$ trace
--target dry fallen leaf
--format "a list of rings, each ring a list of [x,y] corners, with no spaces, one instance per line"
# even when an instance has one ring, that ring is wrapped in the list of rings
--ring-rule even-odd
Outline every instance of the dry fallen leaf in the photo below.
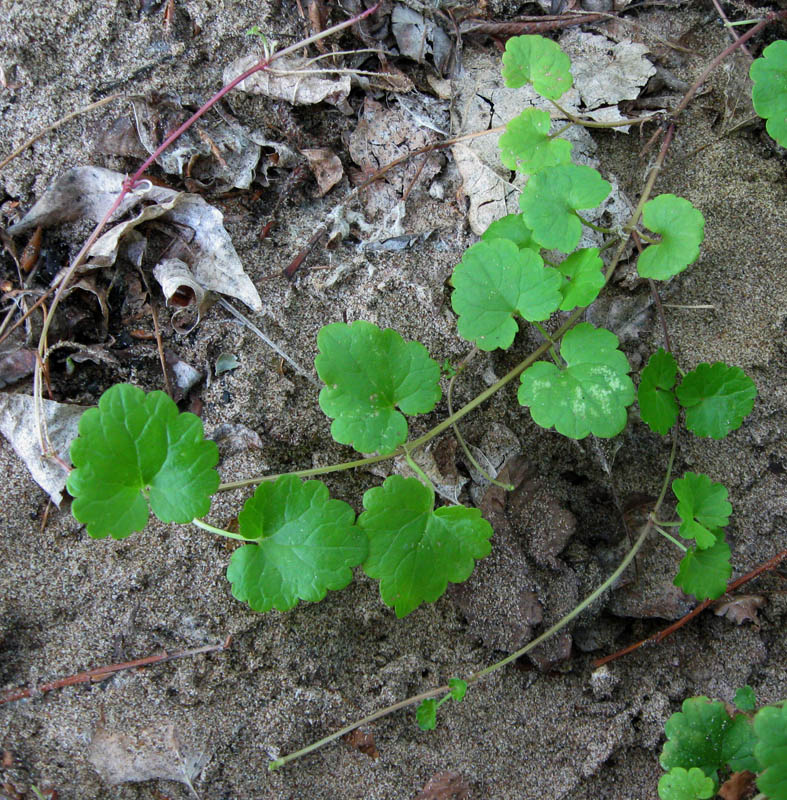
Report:
[[[755,625],[759,624],[757,610],[765,605],[766,601],[764,597],[759,595],[740,595],[733,598],[720,598],[712,603],[711,607],[716,615],[725,617],[736,625],[741,625],[747,622],[751,622]]]
[[[445,74],[450,60],[452,49],[451,41],[443,29],[433,20],[425,17],[417,11],[403,4],[396,4],[391,14],[391,28],[401,55],[406,56],[420,63],[425,63],[428,55],[440,75]]]
[[[333,151],[327,148],[318,148],[314,149],[305,149],[301,151],[306,158],[318,184],[318,196],[322,197],[334,186],[340,181],[343,175],[343,168],[340,160]]]
[[[718,795],[724,800],[740,800],[754,790],[754,783],[756,776],[754,773],[747,771],[733,773],[724,783],[718,791]]]
[[[365,732],[357,728],[342,738],[346,743],[355,749],[375,760],[379,758],[380,754],[377,748],[373,734]]]
[[[466,800],[469,796],[470,787],[460,772],[450,771],[438,773],[431,777],[422,790],[413,800]]]

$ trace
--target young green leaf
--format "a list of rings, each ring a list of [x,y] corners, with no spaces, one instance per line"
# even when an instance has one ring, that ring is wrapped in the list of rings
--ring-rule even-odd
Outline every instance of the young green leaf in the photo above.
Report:
[[[495,239],[507,239],[514,242],[518,249],[530,249],[538,253],[541,249],[539,244],[533,239],[532,232],[525,224],[521,213],[507,215],[492,223],[482,235],[480,240],[489,242]]]
[[[682,705],[682,711],[671,716],[665,725],[665,732],[668,740],[663,746],[660,762],[665,771],[676,767],[687,769],[694,767],[701,769],[705,775],[715,780],[717,771],[727,766],[736,771],[753,768],[754,762],[752,751],[755,740],[750,720],[744,715],[729,716],[723,703],[710,701],[706,696],[687,698]]]
[[[672,482],[672,490],[678,499],[677,512],[682,521],[679,531],[684,538],[695,540],[699,549],[705,549],[714,545],[717,539],[711,529],[723,527],[728,524],[732,508],[731,504],[727,501],[728,491],[721,483],[712,482],[708,475],[686,472],[682,479],[677,479]]]
[[[192,413],[180,413],[174,402],[160,390],[146,394],[137,387],[127,384],[116,384],[102,394],[97,408],[87,410],[80,419],[78,436],[71,445],[70,456],[75,468],[68,477],[67,488],[73,497],[72,512],[76,519],[87,525],[88,534],[95,538],[111,537],[119,539],[145,527],[151,509],[161,521],[186,523],[209,512],[211,495],[219,486],[219,477],[214,468],[218,461],[218,450],[214,442],[204,440],[201,420]]]
[[[700,245],[704,237],[704,217],[689,201],[671,194],[663,194],[649,201],[643,207],[642,219],[647,228],[661,235],[661,242],[647,247],[639,257],[637,269],[640,277],[666,280],[684,270],[698,258]]]
[[[416,718],[419,728],[424,731],[433,730],[436,728],[436,720],[437,702],[435,698],[430,698],[422,701],[419,705],[416,711]]]
[[[368,490],[363,497],[364,512],[359,516],[358,524],[369,537],[369,555],[362,567],[366,574],[380,581],[381,597],[386,604],[394,607],[397,617],[404,617],[424,602],[434,602],[445,592],[448,582],[460,583],[466,580],[472,572],[476,560],[489,555],[492,529],[478,509],[459,506],[441,507],[434,511],[434,493],[416,479],[393,475],[386,479],[382,486]]]
[[[681,767],[673,767],[669,772],[661,777],[658,784],[658,793],[661,800],[706,800],[715,794],[715,784],[713,779],[709,777],[699,768],[693,767],[688,770]]]
[[[532,83],[534,90],[545,98],[556,100],[572,86],[573,81],[570,70],[570,59],[555,42],[537,35],[523,35],[508,39],[502,59],[503,63],[502,73],[506,86],[510,88],[519,88],[528,83]]]
[[[581,439],[592,433],[597,436],[607,438],[617,435],[625,426],[627,419],[626,407],[634,400],[634,386],[628,375],[629,365],[624,354],[617,349],[618,341],[616,336],[606,329],[597,329],[588,323],[580,323],[565,335],[560,352],[567,368],[560,370],[552,363],[538,362],[522,372],[518,398],[521,405],[529,406],[532,418],[540,427],[549,428],[554,426],[559,433],[572,438]]]
[[[748,712],[754,711],[756,707],[756,696],[754,691],[751,686],[747,685],[737,689],[734,699],[735,706],[741,711]]]
[[[448,683],[449,685],[452,699],[458,702],[464,699],[467,689],[467,684],[464,680],[456,678],[451,678]]]
[[[331,434],[337,442],[351,445],[362,452],[390,453],[407,439],[407,423],[403,414],[414,415],[431,411],[441,397],[439,364],[430,358],[424,346],[417,342],[406,342],[396,331],[389,329],[382,330],[371,323],[359,320],[350,325],[343,323],[329,324],[320,329],[317,340],[320,353],[314,360],[318,375],[326,384],[319,394],[319,404],[326,415],[332,418]]]
[[[751,412],[757,393],[756,385],[741,368],[717,362],[712,365],[705,363],[699,364],[696,369],[686,375],[677,390],[677,396],[680,403],[686,410],[686,427],[696,435],[719,439],[723,438],[730,432],[740,427],[744,418]]]
[[[754,749],[754,754],[759,768],[754,770],[761,773],[756,782],[757,788],[771,800],[787,800],[787,703],[783,702],[780,706],[767,706],[761,709],[754,718],[754,730],[758,741]]]
[[[482,351],[510,347],[519,327],[513,317],[515,313],[530,321],[543,320],[559,307],[561,299],[560,290],[561,276],[554,268],[544,267],[541,256],[529,249],[519,249],[512,241],[505,239],[493,239],[489,241],[480,241],[465,251],[462,261],[454,270],[452,281],[455,289],[452,295],[452,307],[459,316],[458,331],[463,338],[475,342]]]
[[[571,159],[572,142],[559,138],[551,138],[549,134],[551,121],[549,113],[530,107],[508,122],[505,132],[501,136],[498,143],[501,153],[501,161],[507,168],[531,174],[545,167],[569,163]]]
[[[303,483],[294,476],[285,475],[272,482],[261,483],[252,497],[247,500],[238,518],[241,536],[256,543],[242,546],[233,552],[227,571],[233,595],[256,611],[269,611],[272,607],[284,612],[295,606],[299,599],[316,602],[324,598],[328,589],[337,590],[344,588],[352,579],[352,567],[359,565],[366,558],[368,547],[364,533],[354,525],[355,513],[346,502],[330,498],[327,487],[320,481],[313,480]]]
[[[673,389],[676,381],[677,365],[671,353],[660,348],[650,358],[647,365],[642,371],[638,394],[638,400],[642,420],[655,432],[663,435],[667,433],[677,420],[679,409]]]
[[[783,147],[787,147],[787,40],[776,40],[764,49],[761,57],[752,62],[749,73],[754,85],[752,92],[752,100],[757,115],[767,120],[766,127],[767,133]]]
[[[560,310],[570,311],[577,307],[584,307],[589,305],[595,300],[604,284],[603,263],[600,257],[598,248],[586,248],[577,251],[568,256],[557,268],[566,277],[560,289],[563,299],[560,305]]]
[[[546,249],[557,249],[568,254],[576,247],[581,237],[582,225],[574,210],[592,208],[600,204],[609,194],[611,186],[595,169],[584,165],[569,164],[545,168],[531,176],[520,196],[519,201],[525,223],[532,229],[534,238]]]
[[[703,549],[690,549],[680,562],[679,569],[673,583],[688,594],[694,595],[698,600],[715,599],[722,596],[726,592],[727,583],[732,573],[730,548],[724,539],[723,530],[719,529],[715,532],[716,541],[711,547]]]

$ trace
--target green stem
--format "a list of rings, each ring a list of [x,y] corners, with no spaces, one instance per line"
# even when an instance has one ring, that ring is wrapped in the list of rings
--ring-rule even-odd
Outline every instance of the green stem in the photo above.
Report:
[[[688,548],[664,530],[658,525],[654,523],[654,529],[669,541],[685,553],[688,552]]]
[[[195,526],[199,527],[206,531],[223,537],[246,542],[250,541],[247,538],[239,534],[230,532],[220,528],[216,527],[197,518],[193,518],[192,522]]]
[[[475,682],[516,660],[542,643],[564,627],[593,603],[622,575],[633,560],[645,541],[652,526],[650,521],[644,525],[638,538],[619,566],[604,583],[564,617],[521,649],[490,666],[473,674],[466,679],[467,684]],[[450,686],[444,685],[427,691],[377,711],[302,749],[270,762],[268,766],[268,770],[274,770],[315,750],[343,736],[357,728],[368,724],[389,714],[450,691]]]
[[[616,232],[612,229],[596,225],[588,220],[584,219],[575,209],[574,213],[584,225],[590,228],[595,231],[602,233],[606,235],[615,235]]]
[[[655,519],[653,519],[654,524],[663,527],[678,527],[683,523],[679,521],[667,522]]]
[[[434,499],[435,491],[434,486],[431,480],[413,459],[409,450],[409,448],[405,448],[405,457],[408,465],[416,474],[431,492],[432,496],[432,501],[434,504]]]

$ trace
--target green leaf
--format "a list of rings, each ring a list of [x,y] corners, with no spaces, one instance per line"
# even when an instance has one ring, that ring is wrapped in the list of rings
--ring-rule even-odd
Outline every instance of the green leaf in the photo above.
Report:
[[[642,218],[645,225],[649,230],[661,234],[661,242],[647,247],[640,255],[637,266],[640,277],[665,280],[681,272],[697,259],[700,245],[704,238],[704,217],[689,201],[671,194],[663,194],[644,204]]]
[[[546,249],[557,249],[568,254],[576,247],[581,237],[582,225],[574,210],[596,207],[608,196],[611,186],[595,169],[584,165],[569,164],[545,168],[531,176],[519,199],[525,223],[532,229],[534,238]]]
[[[247,500],[238,518],[240,535],[256,544],[244,545],[233,552],[227,571],[233,595],[256,611],[269,611],[272,607],[284,612],[295,606],[299,599],[316,602],[324,598],[328,589],[337,590],[344,588],[352,579],[352,567],[359,565],[366,557],[368,549],[364,533],[354,525],[355,513],[346,502],[330,498],[327,487],[321,482],[313,480],[302,483],[296,476],[284,475],[274,481],[260,484],[252,497]]]
[[[767,120],[766,127],[767,133],[783,147],[787,147],[787,40],[777,40],[766,47],[761,56],[752,63],[749,73],[754,85],[752,92],[752,99],[755,111],[762,118]]]
[[[681,767],[673,767],[669,772],[661,777],[658,784],[658,793],[661,800],[706,800],[715,794],[715,784],[713,779],[706,776],[702,770],[696,767],[687,770]]]
[[[722,702],[710,702],[706,696],[687,698],[682,705],[682,711],[671,716],[664,727],[668,741],[664,745],[659,762],[666,771],[676,767],[687,769],[694,767],[701,769],[705,775],[715,780],[717,771],[728,766],[735,771],[750,769],[753,762],[751,751],[755,739],[750,720],[744,715],[729,716]]]
[[[655,433],[666,434],[677,420],[679,408],[673,389],[676,381],[677,365],[671,353],[661,348],[650,357],[647,366],[642,370],[638,394],[638,400],[642,419]]]
[[[480,241],[465,251],[462,261],[454,270],[452,281],[455,289],[452,295],[452,307],[459,316],[458,331],[463,338],[475,342],[481,350],[488,351],[510,347],[519,327],[513,317],[515,313],[530,321],[543,320],[559,307],[561,299],[560,290],[561,276],[555,269],[543,266],[543,261],[538,254],[528,249],[519,250],[511,240],[494,239],[490,241]]]
[[[708,475],[686,472],[682,479],[677,479],[672,482],[672,490],[678,499],[677,512],[681,519],[680,533],[684,538],[696,540],[698,548],[705,549],[712,546],[716,541],[716,537],[710,529],[725,527],[728,523],[733,508],[727,500],[728,490],[720,483],[713,482]]]
[[[699,364],[696,369],[686,375],[677,390],[677,396],[680,403],[686,410],[686,427],[696,435],[718,439],[724,438],[728,433],[740,427],[744,418],[751,412],[757,393],[756,385],[741,368],[727,365],[723,362],[717,362],[712,365],[705,363]]]
[[[464,680],[456,678],[451,678],[448,683],[450,688],[452,699],[458,702],[464,699],[467,689],[467,684]]]
[[[557,268],[565,278],[560,290],[563,297],[559,310],[570,311],[577,307],[584,307],[589,305],[595,300],[604,284],[603,263],[600,257],[598,248],[586,248],[577,251],[568,256]]]
[[[79,435],[71,445],[70,456],[75,469],[68,475],[67,488],[73,497],[72,512],[77,520],[86,524],[89,535],[95,538],[111,537],[119,539],[145,527],[151,509],[162,522],[186,523],[209,512],[211,496],[219,486],[219,476],[213,467],[218,463],[218,451],[215,442],[204,440],[201,420],[192,413],[180,413],[174,402],[160,390],[147,394],[130,384],[117,384],[102,394],[97,408],[87,410],[80,419]]]
[[[482,235],[480,240],[489,242],[495,239],[509,239],[520,249],[530,249],[538,253],[541,249],[539,244],[533,239],[532,232],[525,224],[521,213],[507,215],[492,223]]]
[[[545,98],[556,100],[572,86],[573,81],[570,70],[570,59],[554,41],[535,35],[523,35],[508,39],[502,59],[503,63],[502,73],[506,86],[510,88],[519,88],[528,83],[532,83],[534,90]]]
[[[416,718],[419,728],[424,731],[433,730],[436,728],[436,719],[437,701],[432,697],[421,702],[416,711]]]
[[[750,712],[755,710],[756,706],[756,696],[754,691],[751,686],[747,685],[737,689],[733,702],[738,709],[745,712]]]
[[[707,549],[690,549],[680,562],[679,570],[673,583],[687,593],[695,596],[698,600],[715,599],[723,595],[732,572],[730,548],[724,539],[723,530],[719,529],[716,533],[716,543]]]
[[[771,800],[787,800],[787,703],[783,703],[779,706],[767,706],[761,709],[754,718],[754,730],[758,740],[754,749],[754,753],[759,768],[752,771],[761,772],[757,780],[757,788]]]
[[[394,607],[397,617],[404,617],[424,602],[434,602],[445,592],[448,582],[464,582],[474,569],[475,560],[489,555],[492,529],[478,509],[459,506],[442,507],[433,511],[434,493],[416,479],[394,475],[386,479],[382,487],[370,489],[364,494],[363,503],[365,510],[359,517],[358,524],[369,536],[369,555],[363,565],[366,574],[380,581],[381,597],[386,604]]]
[[[597,329],[588,323],[580,323],[565,335],[559,352],[567,367],[560,371],[554,364],[539,361],[523,372],[517,398],[521,405],[529,406],[532,418],[540,426],[546,428],[555,427],[558,432],[571,438],[580,439],[591,433],[600,437],[608,438],[616,435],[624,428],[627,420],[626,408],[634,400],[634,386],[628,375],[629,365],[624,354],[617,349],[618,341],[616,336],[606,329]]]
[[[565,139],[549,137],[551,121],[549,112],[528,108],[509,122],[498,143],[501,153],[501,161],[507,168],[531,174],[545,167],[570,163],[573,144]]]
[[[318,375],[326,384],[319,394],[319,404],[326,415],[332,418],[331,433],[336,442],[351,445],[361,452],[390,453],[407,439],[407,423],[403,414],[412,415],[431,412],[441,397],[439,364],[430,358],[424,346],[417,342],[405,342],[397,332],[391,329],[382,330],[369,322],[357,321],[350,325],[343,323],[328,324],[320,330],[317,341],[320,354],[314,359]]]

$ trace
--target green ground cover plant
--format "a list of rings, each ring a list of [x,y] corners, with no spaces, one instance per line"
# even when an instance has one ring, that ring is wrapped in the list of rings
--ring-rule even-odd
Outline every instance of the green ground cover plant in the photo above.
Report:
[[[611,187],[595,168],[571,162],[571,144],[552,131],[549,113],[529,108],[509,123],[500,141],[502,163],[531,176],[519,199],[521,212],[494,222],[478,242],[467,250],[453,272],[451,301],[459,335],[480,352],[510,348],[524,323],[535,325],[543,343],[503,378],[419,438],[409,439],[407,417],[431,412],[441,399],[441,368],[422,345],[365,321],[329,324],[320,329],[315,367],[324,385],[318,398],[335,440],[370,455],[342,464],[219,484],[217,446],[205,439],[199,418],[179,411],[167,395],[122,384],[107,389],[96,408],[85,412],[70,453],[74,467],[68,481],[74,515],[94,538],[124,538],[144,528],[151,512],[163,522],[189,523],[243,543],[231,556],[227,572],[234,597],[258,611],[285,610],[348,586],[355,566],[380,583],[380,597],[400,618],[443,595],[449,583],[463,582],[493,545],[493,530],[477,509],[460,505],[435,507],[435,487],[411,457],[414,451],[453,426],[492,395],[519,378],[517,400],[537,425],[574,439],[615,437],[626,427],[636,398],[641,420],[655,433],[673,435],[661,492],[645,526],[617,570],[565,618],[517,652],[481,672],[397,704],[395,708],[421,701],[416,718],[423,729],[435,727],[437,709],[449,700],[460,701],[469,684],[521,656],[563,627],[605,592],[629,566],[653,529],[684,553],[674,584],[701,600],[723,595],[732,570],[724,530],[732,511],[726,488],[701,472],[672,477],[680,420],[695,435],[719,440],[738,428],[752,409],[758,391],[742,369],[721,362],[682,367],[667,348],[653,352],[636,385],[615,333],[580,320],[610,279],[632,235],[638,244],[637,271],[647,281],[667,281],[697,261],[704,234],[704,216],[688,201],[670,194],[649,198],[666,148],[662,148],[634,215],[622,229],[603,229],[586,221],[579,212],[599,206]],[[554,104],[572,84],[569,59],[555,43],[538,35],[510,38],[503,59],[503,75],[509,88],[529,84]],[[330,495],[326,486],[312,476],[382,461],[403,454],[417,478],[393,475],[364,494],[362,513]],[[777,42],[752,67],[756,106],[774,137],[784,136],[786,44]],[[220,529],[204,520],[216,490],[258,485],[238,516],[238,532]],[[705,797],[718,765],[670,762],[670,787],[690,787],[662,797]],[[771,755],[774,739],[767,734],[757,762],[769,787],[780,773]],[[577,248],[587,227],[605,234],[603,246]],[[271,763],[273,769],[354,728],[359,722],[307,748]],[[670,487],[676,499],[678,520],[660,519]],[[775,711],[765,713],[759,726],[765,731]],[[605,264],[600,254],[609,248],[612,254]],[[569,124],[583,124],[568,113]],[[730,730],[744,729],[732,720]]]
[[[661,800],[704,800],[717,794],[722,776],[746,771],[756,776],[757,800],[787,800],[787,701],[765,706],[755,712],[757,705],[753,690],[748,686],[737,690],[734,708],[702,696],[685,699],[681,711],[672,715],[664,726],[667,740],[663,747],[660,762],[666,773],[659,781],[658,792]]]

